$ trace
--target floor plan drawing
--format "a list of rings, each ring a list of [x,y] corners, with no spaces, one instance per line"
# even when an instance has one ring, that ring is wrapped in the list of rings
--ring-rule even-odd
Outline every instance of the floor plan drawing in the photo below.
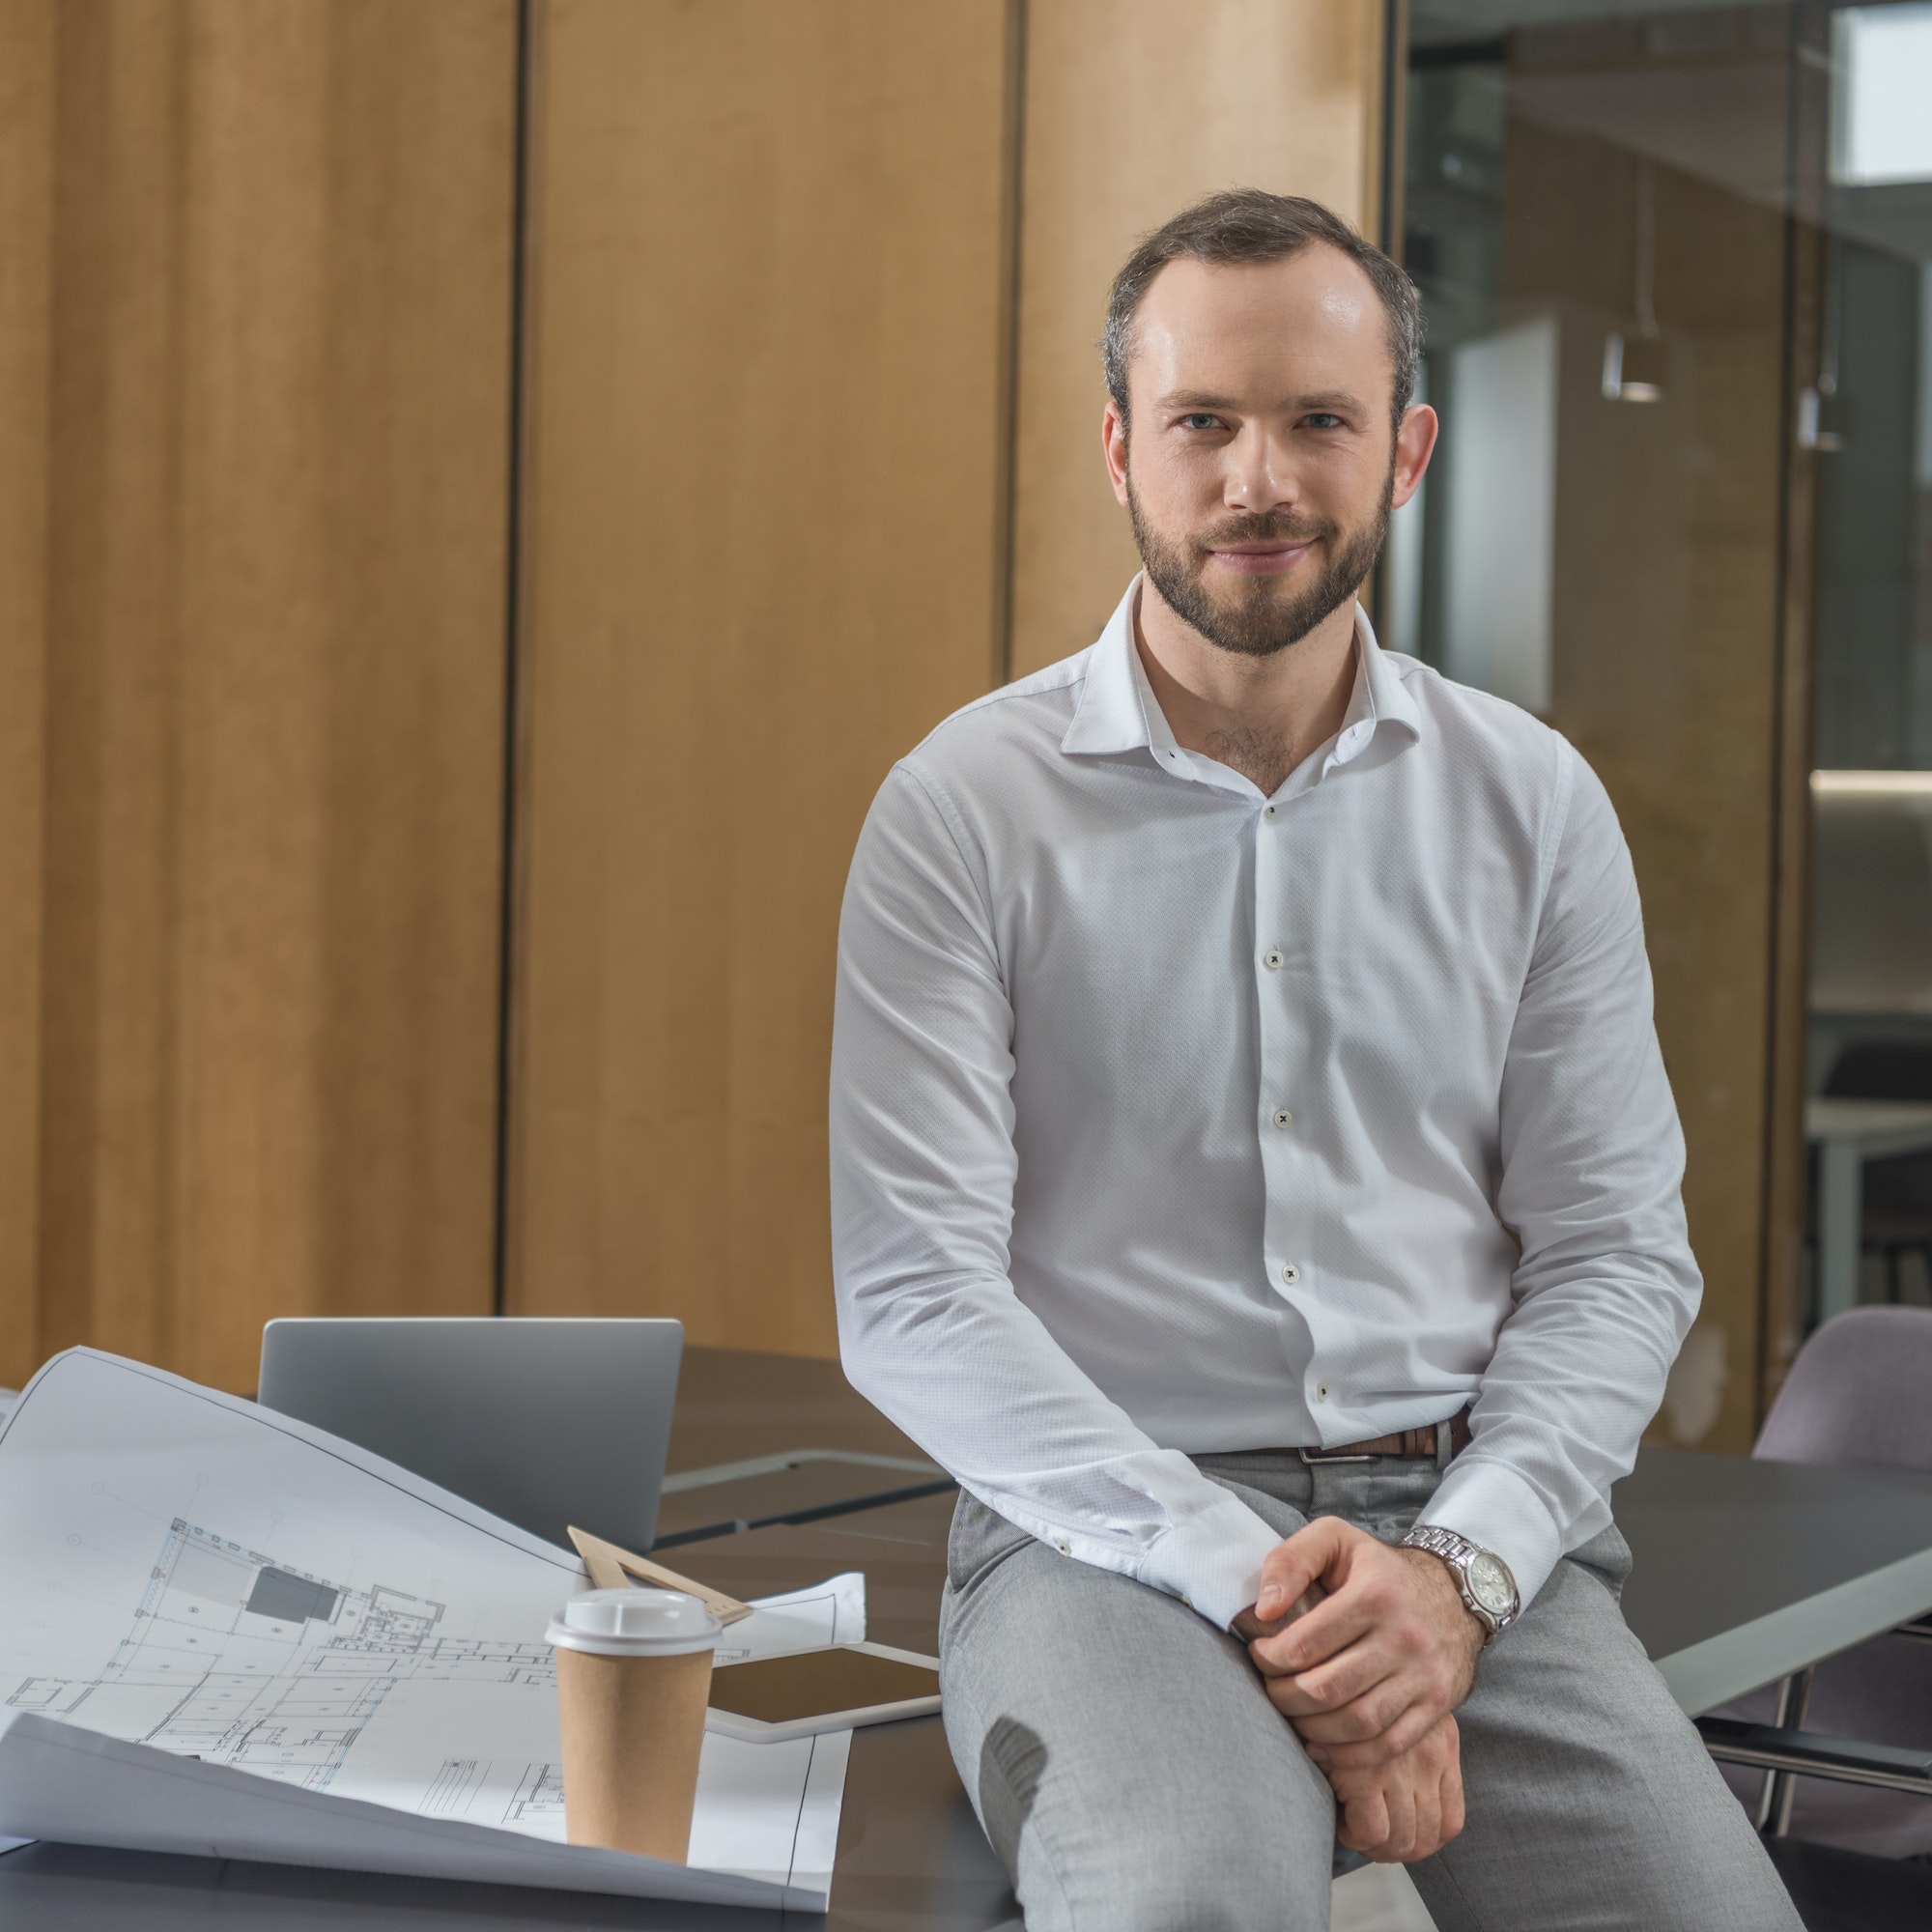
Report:
[[[702,1745],[689,1863],[674,1868],[567,1844],[551,1618],[585,1577],[579,1558],[363,1450],[249,1402],[121,1358],[76,1349],[42,1367],[0,1432],[0,1834],[264,1860],[464,1877],[487,1870],[517,1882],[822,1911],[836,1844],[848,1735],[758,1745],[710,1732]],[[719,1655],[775,1656],[866,1637],[865,1579],[852,1573],[759,1602]]]
[[[126,1636],[93,1679],[26,1678],[6,1700],[8,1706],[74,1719],[115,1736],[319,1790],[327,1788],[363,1727],[392,1690],[404,1680],[555,1684],[550,1646],[437,1635],[445,1605],[381,1585],[355,1590],[302,1572],[176,1518]],[[438,1785],[424,1799],[425,1811],[460,1811],[454,1792]]]
[[[527,1767],[504,1813],[503,1824],[515,1827],[526,1827],[546,1820],[561,1821],[563,1813],[563,1793],[560,1764],[532,1764]]]
[[[461,1815],[467,1811],[474,1796],[486,1779],[490,1768],[487,1760],[470,1759],[445,1760],[419,1807],[424,1815]]]

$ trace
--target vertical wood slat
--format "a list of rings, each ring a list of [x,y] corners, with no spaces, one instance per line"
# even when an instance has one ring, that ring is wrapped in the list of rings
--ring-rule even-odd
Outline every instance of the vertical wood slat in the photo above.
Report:
[[[823,1353],[831,1350],[824,1122],[834,938],[842,878],[867,804],[891,763],[943,715],[985,689],[997,641],[1003,142],[1010,19],[1003,0],[907,9],[899,0],[828,0],[778,9],[754,0],[553,0],[540,8],[532,263],[526,723],[509,1305],[514,1313],[677,1314],[695,1341]]]
[[[40,980],[37,1172],[0,1126],[0,1199],[24,1191],[40,1216],[33,1278],[9,1277],[3,1380],[82,1339],[236,1387],[251,1386],[261,1321],[273,1313],[487,1311],[492,1230],[515,16],[514,0],[59,0],[51,14],[45,297],[53,344],[45,466],[43,780],[24,801],[10,764],[6,839],[43,814],[44,886],[32,963]],[[34,11],[9,0],[6,71]],[[9,249],[31,223],[8,207]]]
[[[41,1038],[43,712],[44,706],[48,381],[52,349],[53,88],[56,0],[0,0],[0,250],[8,264],[0,278],[0,445],[9,455],[0,468],[0,1382],[38,1359],[39,1107]]]

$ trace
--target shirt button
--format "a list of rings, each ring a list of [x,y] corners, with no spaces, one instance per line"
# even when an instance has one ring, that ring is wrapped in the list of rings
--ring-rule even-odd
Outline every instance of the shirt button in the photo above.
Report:
[[[1325,1403],[1328,1399],[1328,1386],[1324,1381],[1317,1385],[1315,1393],[1317,1403]]]
[[[1056,1547],[1061,1553],[1065,1554],[1070,1554],[1070,1545],[1065,1541],[1062,1540],[1056,1542]]]
[[[1285,956],[1280,948],[1270,948],[1264,955],[1264,965],[1270,970],[1277,970],[1283,965]]]
[[[1264,816],[1270,821],[1278,817],[1278,807],[1273,804],[1269,804],[1264,807]]]
[[[1300,1271],[1297,1265],[1292,1263],[1282,1264],[1281,1277],[1284,1284],[1292,1287],[1299,1283]]]
[[[1288,1109],[1276,1109],[1271,1117],[1274,1126],[1284,1130],[1292,1124],[1293,1116]]]

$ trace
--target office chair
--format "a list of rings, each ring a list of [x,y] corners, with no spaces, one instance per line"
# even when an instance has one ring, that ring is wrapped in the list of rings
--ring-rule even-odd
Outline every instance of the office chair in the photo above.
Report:
[[[1864,1166],[1861,1246],[1881,1255],[1889,1302],[1901,1301],[1900,1259],[1917,1252],[1932,1285],[1932,1153],[1916,1153],[1873,1160]],[[1881,1038],[1854,1041],[1838,1052],[1822,1089],[1824,1097],[1932,1102],[1932,1040]]]
[[[1867,1307],[1847,1312],[1825,1324],[1801,1350],[1752,1452],[1764,1460],[1932,1472],[1932,1309]],[[1711,1714],[1714,1719],[1786,1726],[1815,1736],[1904,1749],[1932,1750],[1932,1620],[1921,1619]],[[1932,1862],[1932,1796],[1719,1763],[1727,1781],[1766,1832],[1844,1850]]]

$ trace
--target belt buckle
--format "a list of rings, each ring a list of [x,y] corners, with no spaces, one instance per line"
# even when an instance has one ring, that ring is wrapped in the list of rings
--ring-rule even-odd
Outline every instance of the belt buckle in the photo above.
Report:
[[[1310,1450],[1305,1447],[1296,1451],[1305,1465],[1314,1466],[1322,1464],[1371,1463],[1380,1460],[1377,1453]]]

